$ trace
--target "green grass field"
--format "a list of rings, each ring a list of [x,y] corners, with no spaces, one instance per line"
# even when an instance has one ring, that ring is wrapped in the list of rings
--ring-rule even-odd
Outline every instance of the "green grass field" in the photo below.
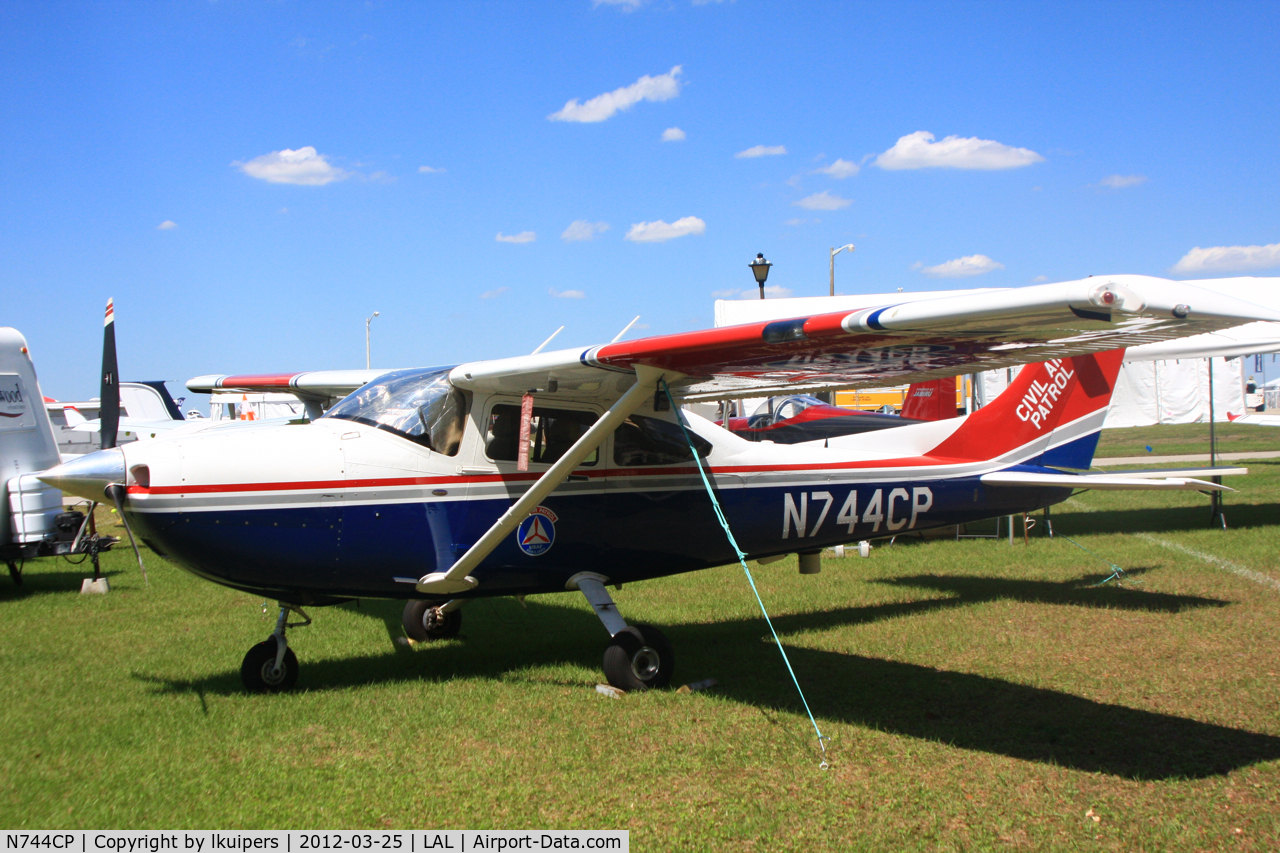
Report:
[[[86,567],[50,560],[30,564],[21,588],[0,577],[3,680],[0,684],[0,824],[7,828],[629,828],[635,850],[1280,850],[1280,552],[1280,463],[1253,463],[1225,503],[1230,530],[1210,530],[1207,499],[1195,493],[1085,493],[1053,509],[1056,539],[980,540],[879,542],[869,558],[828,559],[818,576],[799,576],[793,559],[751,568],[829,746],[831,767],[821,770],[815,737],[739,566],[629,586],[615,596],[626,617],[663,626],[678,655],[677,684],[715,677],[719,686],[692,695],[666,691],[610,699],[595,693],[606,634],[580,595],[480,600],[467,607],[460,639],[410,648],[400,642],[400,602],[368,602],[314,610],[315,625],[289,634],[303,666],[296,693],[246,696],[239,685],[239,660],[274,624],[259,600],[202,581],[149,554],[150,585],[145,587],[126,548],[107,555],[113,591],[106,597],[77,595]],[[1111,561],[1127,569],[1129,579],[1097,588]]]
[[[1209,454],[1209,424],[1183,424],[1141,428],[1103,430],[1096,452],[1096,457],[1139,457],[1148,455]],[[1248,424],[1224,423],[1214,423],[1215,439],[1218,453],[1232,453],[1264,450],[1273,451],[1280,449],[1280,430]]]

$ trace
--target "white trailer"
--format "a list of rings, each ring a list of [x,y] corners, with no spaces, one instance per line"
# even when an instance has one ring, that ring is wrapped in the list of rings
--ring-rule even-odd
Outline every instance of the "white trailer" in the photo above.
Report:
[[[26,340],[16,329],[0,326],[0,499],[0,558],[5,561],[15,582],[21,582],[21,564],[28,558],[93,551],[96,563],[96,552],[108,549],[115,540],[110,537],[84,537],[81,530],[83,518],[80,513],[64,513],[62,492],[37,480],[36,475],[61,463],[58,448]]]

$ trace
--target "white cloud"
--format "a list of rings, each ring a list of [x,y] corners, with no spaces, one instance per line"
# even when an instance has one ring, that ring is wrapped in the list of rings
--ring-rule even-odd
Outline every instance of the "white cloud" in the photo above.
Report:
[[[496,236],[496,241],[500,242],[521,244],[533,242],[536,238],[536,233],[532,231],[525,231],[514,235],[505,235],[500,231]]]
[[[548,290],[549,295],[556,298],[581,299],[585,296],[584,292],[580,290],[576,290],[556,291],[553,287]]]
[[[776,146],[771,146],[757,145],[734,154],[735,158],[755,158],[763,156],[770,156],[785,155],[787,152],[785,146],[780,145]]]
[[[676,79],[682,70],[682,66],[676,65],[666,74],[655,76],[643,75],[633,84],[594,97],[582,104],[576,98],[568,101],[561,110],[548,116],[548,120],[590,123],[603,121],[643,100],[654,101],[663,101],[678,97],[681,83]]]
[[[593,223],[587,220],[574,220],[561,235],[561,239],[567,242],[592,240],[594,236],[608,230],[610,226],[604,222],[597,222]]]
[[[784,224],[793,227],[806,224],[811,220],[800,218],[792,218],[785,221]],[[816,222],[820,220],[812,220]]]
[[[593,8],[597,8],[603,5],[619,7],[623,12],[631,12],[641,7],[647,0],[593,0],[592,4]]]
[[[1143,175],[1130,175],[1126,176],[1115,174],[1104,178],[1095,186],[1108,189],[1121,189],[1139,185],[1146,182],[1149,179]]]
[[[975,276],[1001,269],[1005,266],[984,255],[978,254],[951,260],[935,266],[926,267],[921,263],[914,264],[912,268],[934,278],[958,278]]]
[[[852,200],[842,198],[824,190],[820,193],[816,193],[794,202],[792,204],[808,210],[821,210],[830,211],[842,209],[852,204]]]
[[[1280,243],[1266,245],[1240,246],[1224,246],[1207,248],[1195,247],[1180,259],[1170,270],[1176,273],[1188,273],[1253,270],[1280,267]]]
[[[947,168],[989,170],[1017,168],[1044,161],[1044,157],[1030,149],[1013,147],[989,140],[949,136],[935,143],[933,133],[919,131],[899,138],[894,146],[877,157],[874,164],[885,170],[897,170],[931,168]]]
[[[418,168],[419,173],[429,174],[446,172],[446,169],[433,167],[427,165],[423,165]]]
[[[705,222],[696,216],[687,216],[669,224],[664,221],[642,222],[633,224],[624,238],[630,241],[639,242],[662,242],[675,238],[692,234],[702,234],[705,230]]]
[[[1032,279],[1032,283],[1044,283],[1049,281],[1048,277],[1044,275],[1039,275]]]
[[[252,177],[272,183],[317,186],[323,185],[349,177],[351,173],[334,166],[312,146],[305,146],[295,150],[285,149],[260,156],[246,162],[233,162],[232,166],[238,166],[242,172]]]
[[[825,167],[816,170],[816,173],[822,173],[838,179],[842,179],[857,175],[860,170],[860,166],[855,163],[841,159],[837,160]]]
[[[686,138],[686,133],[681,129],[677,127],[671,127],[664,130],[661,138],[663,142],[678,141],[684,141]]]
[[[157,230],[168,230],[175,229],[179,226],[171,220],[165,220],[157,226]]]
[[[486,300],[496,298],[510,291],[509,287],[504,286],[491,290],[487,291],[481,294],[480,298]]]

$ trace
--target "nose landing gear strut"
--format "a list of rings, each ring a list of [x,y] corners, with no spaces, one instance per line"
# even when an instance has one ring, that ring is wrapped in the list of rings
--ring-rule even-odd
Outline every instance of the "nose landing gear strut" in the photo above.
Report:
[[[292,627],[304,627],[311,624],[311,619],[300,607],[279,601],[280,609],[275,630],[267,640],[252,647],[245,656],[241,668],[241,678],[246,689],[251,692],[277,692],[289,690],[296,684],[299,666],[296,656],[287,644],[286,629]],[[292,610],[304,621],[290,623],[287,618]]]

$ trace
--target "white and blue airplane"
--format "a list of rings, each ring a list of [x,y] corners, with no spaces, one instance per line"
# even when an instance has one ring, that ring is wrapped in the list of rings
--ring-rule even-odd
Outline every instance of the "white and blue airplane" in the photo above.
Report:
[[[659,629],[625,622],[605,587],[728,564],[738,558],[713,510],[710,489],[742,551],[753,560],[798,552],[802,571],[813,571],[824,547],[1040,509],[1083,489],[1221,489],[1201,478],[1242,469],[1107,475],[1072,472],[1089,467],[1125,348],[1280,317],[1275,311],[1169,280],[1120,275],[692,332],[502,359],[369,375],[364,371],[209,377],[187,383],[190,390],[292,390],[305,399],[343,398],[308,424],[252,426],[165,436],[85,456],[42,474],[43,481],[92,500],[113,497],[144,542],[203,578],[280,602],[275,632],[247,653],[240,672],[248,690],[287,690],[298,678],[298,662],[285,637],[291,612],[310,622],[303,609],[361,598],[406,599],[404,629],[416,641],[456,635],[463,605],[474,598],[579,590],[611,634],[603,665],[609,683],[628,690],[665,686],[671,679],[676,655]],[[965,417],[788,444],[748,441],[680,407],[685,403],[915,382],[1030,363],[997,401]]]

